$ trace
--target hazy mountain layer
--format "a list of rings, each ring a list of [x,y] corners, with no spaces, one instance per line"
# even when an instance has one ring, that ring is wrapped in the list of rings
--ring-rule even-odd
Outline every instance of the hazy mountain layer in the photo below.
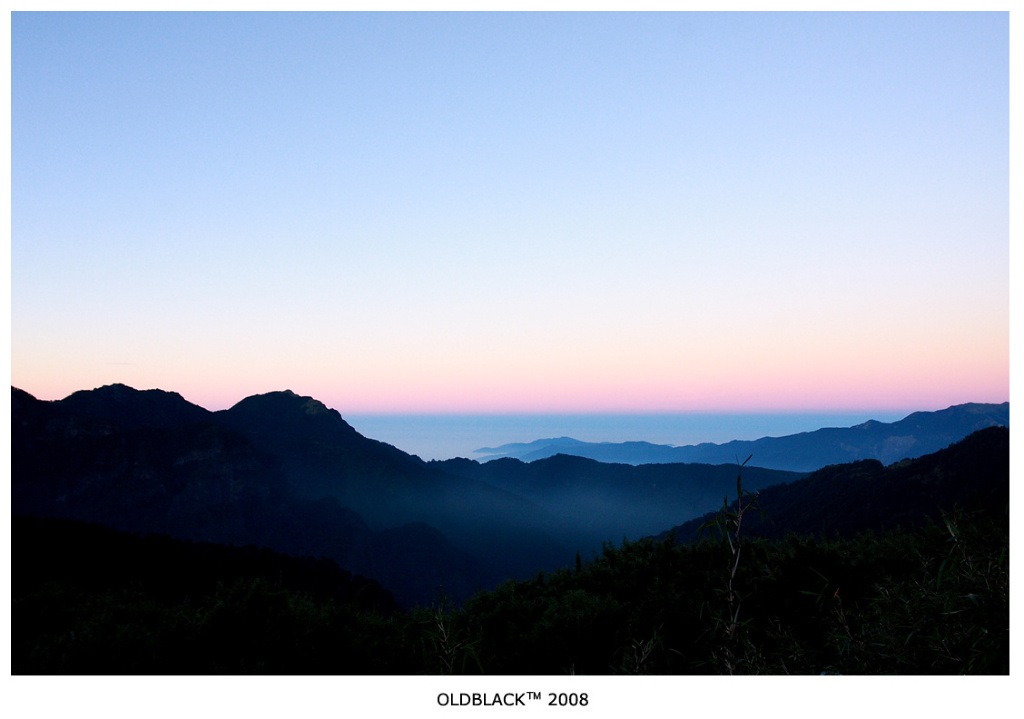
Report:
[[[780,437],[767,437],[751,441],[738,440],[722,444],[706,443],[682,446],[658,445],[645,442],[599,443],[582,442],[571,438],[543,439],[528,443],[516,443],[477,451],[490,453],[479,461],[486,462],[503,457],[513,457],[529,462],[561,454],[585,457],[603,462],[634,464],[663,463],[697,463],[724,464],[740,462],[752,455],[751,464],[759,467],[800,472],[812,471],[828,465],[873,458],[885,464],[934,452],[980,429],[992,426],[1009,426],[1009,402],[1000,404],[964,404],[933,412],[916,412],[897,422],[889,423],[870,421],[849,428],[828,428]]]
[[[697,464],[655,464],[638,466],[602,463],[589,459],[564,454],[528,463],[508,458],[482,463],[463,458],[431,463],[447,472],[487,482],[525,497],[561,518],[566,531],[585,540],[590,549],[598,548],[604,540],[620,541],[624,537],[635,539],[674,524],[676,517],[700,515],[721,505],[726,494],[736,487],[736,466]],[[744,471],[751,489],[798,480],[804,474],[752,467]]]

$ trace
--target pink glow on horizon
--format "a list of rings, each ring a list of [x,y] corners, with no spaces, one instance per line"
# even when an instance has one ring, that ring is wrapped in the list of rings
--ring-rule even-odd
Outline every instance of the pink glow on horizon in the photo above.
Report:
[[[607,369],[573,374],[567,364],[544,374],[511,373],[501,377],[498,371],[464,372],[462,378],[453,370],[433,376],[406,373],[399,377],[327,371],[320,366],[314,371],[223,374],[219,376],[184,370],[165,374],[116,367],[74,380],[42,373],[12,372],[12,385],[45,400],[61,399],[75,391],[120,382],[139,389],[158,388],[179,393],[189,401],[211,410],[226,409],[247,396],[286,389],[316,398],[342,413],[568,413],[759,412],[936,409],[967,402],[1001,402],[1009,400],[1009,363],[995,360],[983,365],[946,357],[946,361],[931,364],[911,362],[901,366],[806,363],[793,369],[766,356],[764,365],[710,367],[694,365],[675,372],[649,365],[641,371],[615,373]]]
[[[136,364],[77,361],[76,377],[69,377],[44,362],[13,362],[11,383],[41,399],[60,399],[76,391],[119,382],[140,389],[158,388],[179,393],[187,400],[211,410],[226,409],[247,396],[286,389],[316,398],[342,413],[568,413],[761,412],[933,409],[968,402],[1003,402],[1009,399],[1009,350],[1006,342],[980,341],[944,349],[939,341],[922,339],[893,347],[868,342],[869,338],[846,335],[799,346],[764,339],[750,344],[758,351],[739,351],[729,345],[725,350],[698,352],[670,345],[659,347],[633,342],[610,348],[593,343],[582,350],[530,354],[522,348],[502,347],[466,356],[424,347],[412,358],[397,348],[348,363],[331,361],[337,354],[325,351],[290,358],[284,350],[258,355],[259,362],[229,356],[220,363],[237,369],[229,371],[216,366],[216,357],[183,353]]]
[[[563,385],[542,381],[522,382],[502,388],[478,387],[460,390],[454,386],[436,385],[418,388],[398,385],[384,386],[339,387],[337,383],[278,383],[212,386],[205,381],[176,384],[122,381],[139,390],[157,388],[181,394],[186,400],[213,411],[227,408],[248,396],[287,389],[313,397],[343,414],[550,413],[760,412],[894,410],[931,410],[968,402],[1001,403],[1010,399],[1006,381],[958,378],[944,382],[925,373],[914,382],[907,375],[876,378],[870,383],[819,378],[817,382],[801,384],[781,380],[760,384],[759,378],[741,382],[721,379],[694,386],[680,385],[669,387],[634,382],[623,386]],[[43,400],[59,400],[74,392],[120,381],[113,379],[74,387],[65,384],[13,385]]]

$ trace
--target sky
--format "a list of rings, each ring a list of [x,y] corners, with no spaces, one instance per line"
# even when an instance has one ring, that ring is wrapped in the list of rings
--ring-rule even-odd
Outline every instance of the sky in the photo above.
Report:
[[[1010,399],[1009,22],[1008,13],[298,14],[15,14],[11,16],[11,383],[44,400],[115,382],[174,391],[209,409],[223,409],[249,395],[288,388],[346,413],[617,413],[917,410]]]

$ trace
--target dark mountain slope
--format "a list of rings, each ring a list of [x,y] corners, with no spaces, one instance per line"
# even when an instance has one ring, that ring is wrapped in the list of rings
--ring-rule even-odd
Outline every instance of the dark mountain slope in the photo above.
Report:
[[[331,496],[359,512],[373,525],[384,527],[407,521],[427,521],[434,524],[442,517],[462,525],[459,516],[467,509],[524,521],[538,510],[520,498],[487,485],[448,475],[391,445],[363,437],[346,422],[336,410],[331,410],[315,399],[284,391],[249,397],[227,410],[216,413],[216,422],[245,434],[253,443],[279,460],[290,481],[290,486],[298,496],[310,498]],[[456,501],[463,506],[452,512],[452,506]]]
[[[745,516],[744,525],[761,537],[776,538],[789,534],[850,537],[859,532],[911,526],[957,507],[963,510],[1002,514],[1009,510],[1009,430],[1004,427],[991,427],[977,432],[947,448],[926,456],[885,466],[874,459],[826,467],[796,482],[762,489],[757,499],[765,517],[752,513]],[[707,515],[674,528],[679,541],[692,541],[699,533],[699,527],[713,515]],[[744,469],[744,488],[749,490]]]
[[[12,387],[13,508],[15,512],[96,521],[131,532],[153,531],[203,541],[264,544],[283,551],[307,553],[325,552],[345,568],[375,577],[386,574],[400,583],[389,586],[401,600],[430,601],[441,582],[455,598],[511,576],[528,576],[538,569],[568,564],[576,547],[554,541],[545,532],[555,522],[535,505],[487,483],[448,475],[393,447],[362,437],[332,410],[313,399],[283,392],[248,398],[228,411],[212,413],[188,403],[175,394],[156,390],[140,392],[121,385],[80,392],[60,402],[42,402]],[[429,577],[429,584],[407,584],[400,577]],[[416,545],[418,557],[414,562],[407,547]],[[424,532],[424,523],[441,531]]]
[[[83,519],[130,531],[165,532],[204,541],[235,542],[252,540],[248,525],[284,498],[284,477],[270,459],[256,451],[244,436],[205,421],[157,429],[153,426],[125,427],[111,420],[75,414],[59,403],[45,403],[12,387],[12,509],[17,513]]]
[[[389,445],[366,438],[356,432],[338,413],[312,398],[299,396],[286,390],[246,398],[229,409],[216,413],[216,420],[222,425],[244,433],[252,442],[280,460],[292,478],[292,486],[299,496],[308,497],[335,496],[345,504],[362,504],[366,495],[378,504],[389,502],[393,484],[401,493],[422,484],[423,466],[412,457]],[[348,494],[360,501],[351,503]]]
[[[421,462],[389,445],[362,437],[334,410],[311,398],[285,391],[247,397],[229,409],[214,414],[221,425],[243,433],[252,443],[277,459],[288,479],[289,488],[300,498],[313,499],[330,496],[358,512],[375,527],[392,526],[411,520],[404,504],[405,498],[422,494],[439,496],[443,493],[435,477],[427,475]]]
[[[780,437],[766,437],[751,441],[734,441],[722,444],[707,443],[675,447],[638,442],[616,443],[586,443],[566,438],[536,441],[525,445],[515,444],[480,451],[491,451],[494,456],[514,456],[529,462],[561,453],[591,458],[602,462],[647,463],[695,463],[726,464],[753,454],[755,466],[792,471],[812,471],[824,466],[864,459],[875,459],[887,464],[906,458],[914,458],[939,450],[977,430],[992,426],[1009,426],[1009,404],[973,404],[955,405],[936,412],[916,412],[897,422],[889,423],[870,421],[852,427],[830,428]],[[485,457],[481,461],[489,461],[495,457]]]
[[[217,422],[244,433],[255,444],[279,460],[293,492],[303,498],[332,497],[361,514],[373,529],[382,530],[405,524],[426,524],[441,531],[454,545],[488,563],[499,576],[529,576],[539,568],[557,566],[570,562],[575,546],[553,538],[559,519],[516,493],[467,477],[447,473],[387,444],[362,437],[338,413],[312,398],[285,391],[249,397],[227,410],[216,413]]]
[[[98,523],[131,533],[161,533],[184,539],[238,545],[255,544],[298,555],[327,556],[352,571],[373,577],[385,574],[393,581],[389,587],[401,603],[430,602],[443,581],[453,596],[464,597],[499,580],[479,559],[453,547],[439,532],[425,533],[420,525],[399,525],[384,533],[372,531],[358,514],[333,498],[305,499],[295,497],[279,461],[255,448],[244,434],[208,421],[158,428],[150,426],[125,427],[112,420],[71,414],[62,403],[41,402],[25,392],[12,387],[12,512],[17,515],[64,518]],[[417,545],[416,559],[403,549],[404,543]]]

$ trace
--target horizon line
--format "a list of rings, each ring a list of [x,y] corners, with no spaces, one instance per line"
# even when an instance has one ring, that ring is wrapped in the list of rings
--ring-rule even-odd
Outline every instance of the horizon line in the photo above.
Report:
[[[344,415],[366,417],[519,417],[559,416],[563,417],[618,416],[743,415],[749,416],[768,415],[839,415],[862,414],[874,412],[891,414],[900,412],[939,411],[956,406],[974,404],[1008,404],[1011,400],[993,401],[981,401],[975,400],[931,403],[927,408],[916,405],[886,406],[870,406],[747,408],[645,408],[565,409],[539,408],[535,409],[456,409],[450,408],[428,409],[347,409],[343,411],[338,404],[333,405],[313,394],[305,394],[288,388],[247,394],[234,402],[223,406],[218,402],[211,403],[217,408],[212,408],[201,402],[190,400],[181,392],[160,387],[138,388],[123,382],[112,382],[98,387],[75,390],[61,397],[45,398],[12,383],[11,387],[25,392],[42,401],[54,402],[63,400],[78,392],[87,392],[118,385],[140,392],[155,390],[178,395],[187,402],[211,412],[227,410],[247,398],[280,392],[290,392],[298,396],[311,398]]]

